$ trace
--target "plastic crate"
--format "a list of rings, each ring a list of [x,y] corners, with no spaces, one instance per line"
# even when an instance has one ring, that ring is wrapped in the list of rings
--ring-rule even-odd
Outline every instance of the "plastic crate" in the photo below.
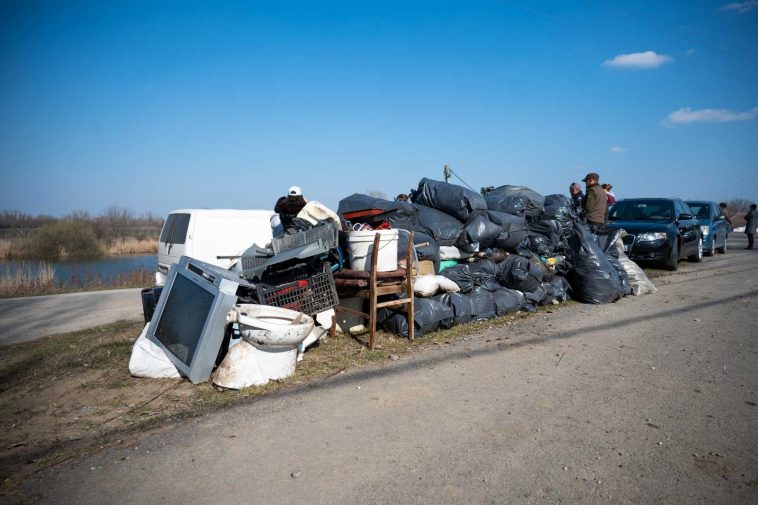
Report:
[[[310,315],[314,315],[329,309],[339,303],[334,278],[331,271],[327,271],[308,278],[274,286],[259,283],[257,289],[259,304],[291,309]]]
[[[321,247],[325,252],[338,246],[339,230],[336,224],[325,224],[298,233],[273,238],[271,244],[275,255],[291,249],[309,244],[318,242]]]
[[[246,271],[256,269],[260,267],[268,261],[273,256],[242,256],[241,260],[242,266],[243,271]]]

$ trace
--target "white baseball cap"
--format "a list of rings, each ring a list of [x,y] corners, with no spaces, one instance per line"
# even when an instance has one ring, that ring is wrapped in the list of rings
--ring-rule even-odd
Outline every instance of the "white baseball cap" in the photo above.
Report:
[[[301,196],[302,194],[301,188],[298,186],[293,186],[289,188],[288,194],[292,196]]]

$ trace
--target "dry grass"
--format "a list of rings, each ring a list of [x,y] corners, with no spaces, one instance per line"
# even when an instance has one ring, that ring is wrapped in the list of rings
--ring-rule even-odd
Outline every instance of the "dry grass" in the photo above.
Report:
[[[109,255],[152,254],[157,254],[158,250],[158,242],[156,238],[144,238],[140,239],[134,238],[120,238],[122,239],[117,239],[110,244],[101,246],[105,253]]]
[[[45,262],[41,262],[37,265],[29,264],[24,263],[18,266],[12,273],[7,265],[3,265],[0,275],[0,297],[28,296],[29,295],[50,293],[56,291],[55,272],[55,268],[51,263]]]
[[[30,239],[26,237],[16,237],[12,238],[0,238],[0,260],[9,260],[20,259],[26,257],[26,252],[27,252]]]

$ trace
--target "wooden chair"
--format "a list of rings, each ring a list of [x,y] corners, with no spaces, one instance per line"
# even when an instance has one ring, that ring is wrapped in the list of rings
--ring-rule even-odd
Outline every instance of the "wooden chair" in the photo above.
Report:
[[[364,282],[360,282],[356,295],[369,300],[369,312],[366,313],[339,305],[334,306],[335,314],[332,319],[331,336],[336,335],[337,320],[336,313],[343,312],[353,314],[368,320],[370,329],[369,348],[374,351],[376,344],[376,337],[377,313],[379,309],[386,307],[396,307],[405,306],[409,330],[409,340],[414,341],[414,302],[413,279],[414,273],[413,266],[415,257],[413,249],[414,239],[413,231],[409,236],[406,258],[406,266],[404,278],[396,278],[384,279],[381,273],[377,272],[377,263],[381,234],[377,233],[374,239],[370,262],[370,270]],[[404,298],[379,301],[379,297],[402,293],[404,290],[406,294]]]

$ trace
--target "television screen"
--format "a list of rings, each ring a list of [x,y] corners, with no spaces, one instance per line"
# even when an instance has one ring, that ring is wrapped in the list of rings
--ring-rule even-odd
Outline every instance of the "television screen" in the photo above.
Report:
[[[154,336],[178,358],[186,365],[190,366],[212,305],[214,301],[214,295],[182,275],[177,275],[174,281],[157,325]]]

